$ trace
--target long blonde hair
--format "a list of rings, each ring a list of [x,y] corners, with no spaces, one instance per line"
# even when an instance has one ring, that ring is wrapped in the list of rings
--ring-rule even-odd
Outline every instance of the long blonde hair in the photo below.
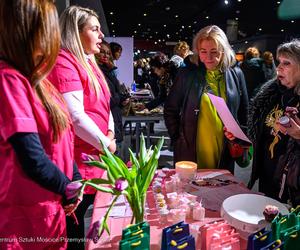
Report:
[[[61,40],[61,46],[66,49],[74,55],[75,55],[79,62],[87,72],[91,85],[96,93],[97,97],[99,97],[100,90],[100,86],[97,78],[91,66],[87,61],[86,58],[80,37],[80,32],[82,31],[88,20],[90,18],[94,16],[98,19],[98,15],[94,11],[90,9],[77,6],[70,6],[61,14],[60,18]],[[97,64],[94,56],[92,56],[91,59],[95,69],[102,79],[108,90],[108,86],[104,76]]]
[[[223,54],[221,61],[219,65],[221,70],[225,70],[232,66],[236,64],[235,54],[231,47],[225,34],[223,30],[217,26],[215,25],[210,25],[212,26],[207,26],[203,28],[198,32],[193,40],[193,50],[195,54],[198,54],[198,50],[199,50],[198,46],[201,41],[210,39],[214,41],[217,44],[218,50],[222,52]]]
[[[52,140],[57,142],[61,134],[68,126],[68,117],[65,111],[61,109],[57,102],[53,98],[53,94],[62,101],[62,99],[55,89],[46,78],[55,63],[60,47],[60,35],[57,12],[52,0],[0,0],[0,39],[1,57],[6,61],[13,66],[29,79],[31,85],[37,94],[50,117],[54,132]],[[38,62],[36,62],[35,53],[40,51],[41,55]]]

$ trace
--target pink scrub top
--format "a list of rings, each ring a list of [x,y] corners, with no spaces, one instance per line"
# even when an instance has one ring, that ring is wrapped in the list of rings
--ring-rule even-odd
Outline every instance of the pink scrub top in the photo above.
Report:
[[[61,195],[56,194],[42,187],[30,178],[24,173],[13,148],[8,140],[13,134],[21,132],[38,133],[43,147],[47,155],[58,168],[71,180],[73,175],[73,142],[74,134],[71,126],[65,131],[57,144],[51,141],[53,130],[48,115],[27,79],[19,72],[4,62],[0,60],[0,102],[2,106],[0,113],[0,162],[1,166],[0,175],[0,249],[65,249],[67,241],[66,238],[66,225],[65,214],[61,204],[62,200]]]
[[[62,49],[59,54],[55,65],[48,78],[57,88],[62,93],[83,90],[84,100],[84,108],[85,112],[95,123],[100,129],[104,135],[108,135],[108,129],[110,109],[110,94],[103,75],[98,74],[91,62],[90,64],[97,78],[100,86],[100,96],[98,99],[91,84],[87,73],[74,55]],[[77,136],[75,136],[75,160],[83,179],[100,178],[103,174],[104,170],[94,167],[88,166],[82,163],[81,157],[81,153],[84,153],[92,155],[99,155],[99,151],[90,144],[84,141]],[[84,190],[86,194],[92,194],[96,192],[93,188],[88,187]]]

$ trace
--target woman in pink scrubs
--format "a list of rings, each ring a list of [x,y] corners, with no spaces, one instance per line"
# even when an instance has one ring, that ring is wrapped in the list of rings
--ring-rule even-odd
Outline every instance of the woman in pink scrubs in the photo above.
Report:
[[[65,213],[62,204],[70,180],[82,179],[73,164],[73,132],[67,112],[67,108],[63,104],[63,99],[57,91],[45,77],[51,69],[59,51],[60,34],[56,9],[52,0],[0,0],[0,45],[1,49],[0,68],[0,102],[2,106],[0,113],[0,161],[1,165],[0,176],[0,249],[66,249],[67,242]]]
[[[108,85],[103,74],[96,64],[94,54],[99,53],[102,40],[104,36],[100,29],[101,27],[96,13],[89,9],[76,6],[71,6],[64,11],[60,18],[61,40],[62,48],[49,78],[62,94],[67,104],[74,126],[76,136],[75,139],[75,159],[83,179],[99,178],[103,175],[103,170],[83,164],[81,158],[81,153],[86,153],[92,155],[99,155],[102,149],[101,140],[105,146],[113,153],[116,149],[116,145],[114,137],[114,125],[112,116],[110,110],[110,94]],[[79,226],[77,226],[67,220],[68,228],[67,228],[69,238],[84,238],[84,214],[89,205],[93,203],[95,195],[95,190],[86,188],[82,201],[76,211],[76,215],[79,222]],[[84,249],[83,241],[80,245],[74,242],[74,247],[70,245],[70,249]]]

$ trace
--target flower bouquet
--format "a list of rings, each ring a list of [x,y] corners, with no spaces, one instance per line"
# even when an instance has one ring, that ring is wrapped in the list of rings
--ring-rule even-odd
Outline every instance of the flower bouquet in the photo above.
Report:
[[[105,229],[109,235],[111,233],[107,224],[107,219],[113,206],[120,195],[124,195],[126,198],[132,210],[133,217],[132,215],[131,223],[138,223],[143,221],[144,217],[144,208],[147,190],[154,176],[157,167],[161,149],[163,144],[164,138],[161,138],[153,150],[151,145],[150,149],[146,149],[144,136],[141,134],[140,141],[140,151],[137,157],[129,148],[130,156],[130,166],[128,166],[118,157],[112,154],[107,148],[103,147],[104,151],[104,155],[100,155],[100,161],[95,160],[94,158],[88,155],[84,154],[82,156],[85,164],[106,170],[107,174],[107,179],[100,178],[96,178],[82,181],[83,187],[80,189],[83,190],[85,186],[90,186],[99,191],[110,193],[114,196],[110,205],[103,218],[94,224],[87,236],[97,242],[97,241]]]

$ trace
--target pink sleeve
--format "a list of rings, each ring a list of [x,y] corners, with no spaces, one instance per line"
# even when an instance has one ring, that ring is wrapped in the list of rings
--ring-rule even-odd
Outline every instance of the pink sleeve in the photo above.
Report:
[[[80,76],[80,72],[79,68],[77,64],[73,59],[72,57],[68,58],[67,58],[65,54],[60,54],[57,59],[56,63],[48,78],[53,85],[57,88],[60,93],[64,93],[74,91],[83,90],[82,82]]]
[[[7,72],[0,74],[0,101],[1,105],[0,120],[0,136],[6,141],[9,137],[18,132],[37,132],[37,126],[35,118],[33,114],[32,108],[30,100],[33,94],[31,87],[28,81],[16,72]]]

